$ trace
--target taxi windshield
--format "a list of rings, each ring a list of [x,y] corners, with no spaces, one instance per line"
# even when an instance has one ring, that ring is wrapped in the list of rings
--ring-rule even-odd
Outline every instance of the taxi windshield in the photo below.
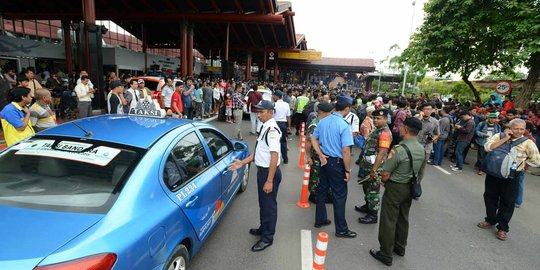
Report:
[[[122,187],[124,181],[141,157],[142,151],[125,146],[90,140],[79,141],[73,138],[59,138],[36,137],[18,144],[0,154],[0,205],[55,211],[87,213],[105,213],[110,209]]]

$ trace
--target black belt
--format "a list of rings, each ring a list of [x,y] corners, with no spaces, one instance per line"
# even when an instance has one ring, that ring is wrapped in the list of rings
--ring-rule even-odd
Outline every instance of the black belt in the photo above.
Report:
[[[241,108],[235,108],[232,110],[244,110]]]
[[[343,158],[329,156],[323,153],[323,155],[328,156],[326,159],[329,160],[337,160],[338,162],[344,159],[341,159]]]
[[[264,172],[269,171],[269,169],[270,168],[266,167],[257,166],[257,169]],[[279,167],[278,165],[276,168],[276,171]]]

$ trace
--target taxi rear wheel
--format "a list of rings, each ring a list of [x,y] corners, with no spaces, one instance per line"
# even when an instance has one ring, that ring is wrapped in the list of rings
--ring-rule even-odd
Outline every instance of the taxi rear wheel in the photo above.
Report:
[[[247,188],[247,187],[249,180],[249,170],[250,166],[249,164],[245,166],[244,171],[244,172],[241,185],[239,191],[240,192],[244,192]]]
[[[174,250],[172,255],[169,259],[165,265],[165,266],[164,270],[186,270],[188,266],[189,261],[189,257],[187,248],[183,245],[179,245]]]

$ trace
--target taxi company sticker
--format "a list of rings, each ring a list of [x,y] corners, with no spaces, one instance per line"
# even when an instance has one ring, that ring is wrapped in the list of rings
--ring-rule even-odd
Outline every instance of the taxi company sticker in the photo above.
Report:
[[[104,146],[97,147],[89,151],[83,151],[92,147],[92,144],[75,142],[63,141],[58,143],[55,149],[52,149],[52,145],[54,144],[55,140],[38,140],[27,144],[15,153],[17,155],[27,155],[49,157],[71,160],[92,164],[100,166],[105,166],[121,152],[122,150]]]

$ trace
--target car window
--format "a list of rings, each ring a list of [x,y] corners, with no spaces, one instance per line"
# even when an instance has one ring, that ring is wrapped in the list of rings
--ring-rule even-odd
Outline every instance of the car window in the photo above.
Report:
[[[154,91],[157,90],[161,90],[159,89],[158,88],[159,82],[148,80],[144,80],[145,82],[145,87],[146,87],[150,90]]]
[[[134,150],[125,146],[89,140],[81,141],[70,139],[64,139],[36,138],[19,144],[0,154],[0,205],[66,212],[95,213],[107,213],[121,189],[123,181],[140,159],[140,155]]]
[[[211,130],[201,130],[201,133],[208,146],[213,157],[215,161],[219,160],[233,150],[233,148],[229,141],[220,134],[215,131]]]
[[[163,174],[164,180],[168,187],[173,190],[188,182],[205,169],[210,166],[208,157],[201,141],[195,132],[191,132],[180,140],[174,147],[165,164],[164,172]]]

